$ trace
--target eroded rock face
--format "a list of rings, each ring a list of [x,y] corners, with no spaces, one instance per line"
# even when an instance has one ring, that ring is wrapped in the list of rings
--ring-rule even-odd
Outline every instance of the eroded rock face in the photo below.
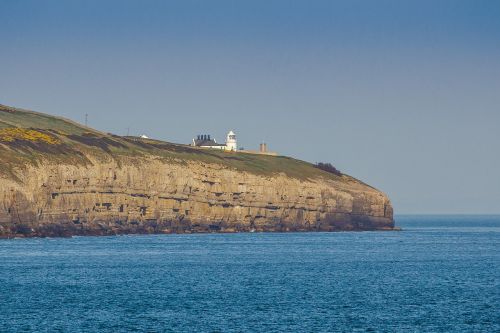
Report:
[[[153,158],[130,158],[122,161],[94,161],[87,166],[44,164],[37,167],[32,166],[18,173],[19,182],[8,179],[0,179],[0,237],[38,236],[102,235],[126,233],[216,232],[261,231],[325,231],[348,230],[391,230],[394,226],[392,208],[389,200],[384,194],[347,176],[338,181],[319,179],[305,181],[281,175],[266,177],[225,168],[220,165],[178,161],[168,162]]]

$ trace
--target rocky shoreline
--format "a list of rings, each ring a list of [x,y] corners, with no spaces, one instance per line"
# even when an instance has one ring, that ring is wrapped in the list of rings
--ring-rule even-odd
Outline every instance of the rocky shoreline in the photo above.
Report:
[[[330,180],[326,179],[304,180],[294,179],[282,174],[271,177],[265,177],[229,169],[216,165],[191,162],[187,165],[175,162],[168,163],[155,159],[134,158],[125,163],[95,161],[90,165],[85,166],[45,164],[37,167],[31,166],[18,173],[19,182],[0,178],[0,237],[44,237],[82,235],[97,235],[212,232],[251,232],[378,230],[394,230],[391,202],[383,193],[352,179]]]

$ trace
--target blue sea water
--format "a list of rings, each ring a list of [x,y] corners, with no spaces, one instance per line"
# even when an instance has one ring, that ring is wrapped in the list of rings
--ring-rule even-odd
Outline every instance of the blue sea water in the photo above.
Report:
[[[22,239],[0,240],[0,332],[311,332],[500,332],[500,216],[397,216],[396,221],[404,230],[399,232],[280,233],[211,234],[96,237],[78,237],[67,239]]]

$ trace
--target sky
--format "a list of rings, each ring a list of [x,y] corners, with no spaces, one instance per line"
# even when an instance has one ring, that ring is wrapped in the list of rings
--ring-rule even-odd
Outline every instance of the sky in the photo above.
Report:
[[[210,134],[221,142],[230,129],[236,131],[240,147],[255,149],[264,140],[271,150],[311,162],[330,162],[343,172],[369,183],[390,196],[396,214],[498,214],[500,208],[500,1],[466,0],[292,1],[275,0],[229,1],[80,0],[58,1],[0,0],[0,103],[66,117],[82,123],[87,113],[89,126],[116,134],[146,135],[171,142],[187,143],[198,134]]]

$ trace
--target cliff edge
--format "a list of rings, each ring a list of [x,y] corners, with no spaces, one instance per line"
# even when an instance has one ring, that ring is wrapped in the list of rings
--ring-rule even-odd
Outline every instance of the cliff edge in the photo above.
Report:
[[[288,157],[257,155],[198,148],[155,140],[106,134],[65,119],[31,111],[0,105],[0,237],[23,237],[89,235],[106,235],[132,233],[236,232],[243,231],[331,231],[354,230],[394,230],[393,211],[389,200],[385,194],[347,175],[326,172],[309,163]]]

